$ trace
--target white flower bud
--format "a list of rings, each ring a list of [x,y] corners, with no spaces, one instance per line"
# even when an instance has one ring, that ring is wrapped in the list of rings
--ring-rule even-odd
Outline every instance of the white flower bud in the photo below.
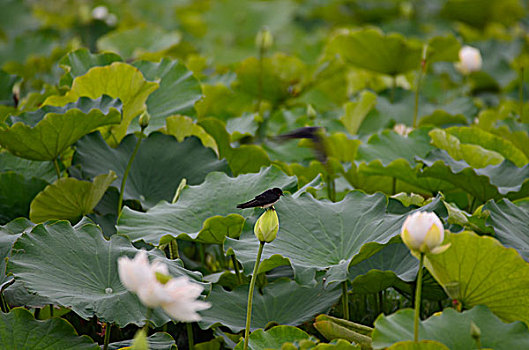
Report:
[[[481,70],[482,64],[482,58],[479,49],[469,46],[463,46],[459,52],[459,61],[456,65],[456,67],[461,73],[466,74],[477,71]]]
[[[413,253],[430,253],[437,254],[442,252],[447,249],[449,245],[441,246],[444,239],[444,228],[440,220],[435,213],[427,212],[415,212],[407,217],[402,227],[401,234],[402,240]]]

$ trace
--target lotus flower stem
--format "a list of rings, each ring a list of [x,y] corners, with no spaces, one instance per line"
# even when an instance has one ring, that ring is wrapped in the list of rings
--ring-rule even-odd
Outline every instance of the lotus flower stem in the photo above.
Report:
[[[419,268],[417,278],[416,290],[415,299],[415,304],[414,327],[414,341],[418,343],[419,337],[419,323],[421,303],[422,281],[422,273],[424,262],[424,253],[420,253]]]
[[[0,292],[0,307],[2,312],[4,313],[8,313],[9,311],[9,305],[8,305],[2,292],[1,290]]]
[[[390,103],[393,104],[394,102],[395,96],[395,92],[397,84],[397,78],[395,74],[393,77],[392,75],[392,83],[390,93]]]
[[[59,164],[58,159],[58,157],[53,160],[54,167],[57,175],[57,180],[61,178],[61,173]]]
[[[103,350],[107,350],[110,340],[110,336],[111,332],[112,324],[106,323],[105,326],[105,333]]]
[[[520,118],[519,118],[521,122],[524,122],[523,118],[524,100],[523,96],[524,78],[524,67],[521,67],[520,70],[520,74],[519,93],[519,106],[520,110],[519,112]]]
[[[50,318],[54,316],[54,313],[53,304],[49,304],[50,312]]]
[[[240,273],[238,263],[235,257],[235,255],[231,255],[231,258],[234,269],[238,280],[239,284],[242,284],[242,277]]]
[[[251,319],[252,305],[253,295],[256,279],[256,277],[262,254],[265,242],[261,241],[259,247],[250,284],[248,299],[247,309],[246,326],[245,331],[244,350],[248,350]]]
[[[194,348],[194,338],[193,333],[192,324],[188,322],[186,325],[188,341],[188,346],[189,350],[193,350]]]
[[[139,149],[141,143],[144,136],[143,132],[141,132],[139,136],[132,154],[127,165],[121,184],[118,205],[118,217],[120,216],[122,209],[123,197],[127,178],[133,163],[135,157]]]
[[[169,258],[172,260],[179,258],[178,247],[178,243],[177,245],[176,239],[172,239],[169,244]]]
[[[349,302],[347,285],[347,281],[343,281],[342,284],[342,295],[343,317],[345,320],[349,320]]]

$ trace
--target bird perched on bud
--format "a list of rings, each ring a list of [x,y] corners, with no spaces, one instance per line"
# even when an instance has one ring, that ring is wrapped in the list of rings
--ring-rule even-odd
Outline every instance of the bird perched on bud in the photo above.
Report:
[[[255,207],[268,208],[273,206],[280,198],[284,194],[280,188],[272,188],[258,195],[253,199],[247,202],[237,205],[237,208],[242,209],[250,208]]]

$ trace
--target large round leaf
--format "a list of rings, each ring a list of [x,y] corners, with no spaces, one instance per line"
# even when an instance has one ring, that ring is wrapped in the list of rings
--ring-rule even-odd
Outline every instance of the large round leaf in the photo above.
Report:
[[[91,213],[103,196],[105,192],[110,185],[116,178],[116,174],[110,170],[108,174],[96,176],[93,182],[83,181],[72,178],[62,178],[58,180],[53,184],[46,187],[43,191],[39,193],[31,203],[30,212],[30,217],[33,222],[38,223],[54,219],[66,219],[74,221],[79,219],[83,216]]]
[[[114,62],[123,60],[119,55],[109,52],[105,52],[98,54],[92,54],[87,48],[80,48],[65,55],[59,62],[60,67],[66,72],[61,79],[61,85],[71,86],[71,84],[76,77],[86,74],[92,67],[109,65]]]
[[[33,177],[29,177],[10,171],[0,173],[0,224],[3,224],[18,217],[29,217],[30,204],[37,194],[45,188],[49,184],[44,180]]]
[[[332,38],[329,44],[329,51],[338,53],[348,62],[356,66],[374,71],[382,74],[395,75],[405,73],[410,70],[418,69],[420,64],[422,48],[422,43],[411,40],[406,40],[401,34],[384,34],[380,30],[371,28],[352,31],[346,31],[340,32]]]
[[[419,323],[419,338],[439,341],[452,350],[463,350],[476,348],[476,344],[471,335],[471,321],[482,331],[480,339],[482,348],[502,350],[529,348],[529,332],[526,325],[520,322],[505,323],[499,319],[486,307],[481,305],[460,313],[451,308],[447,308],[438,316],[433,316]],[[375,322],[375,329],[372,336],[374,349],[380,349],[385,348],[396,342],[413,339],[414,311],[409,309],[405,309],[388,316],[380,315]]]
[[[44,106],[40,110],[23,114],[12,118],[14,125],[6,129],[0,129],[0,144],[14,154],[20,157],[35,160],[52,160],[58,157],[67,148],[83,136],[104,125],[117,124],[121,122],[121,101],[105,96],[95,96],[94,100],[84,97],[79,98],[76,102],[67,104],[63,107]]]
[[[138,251],[125,237],[114,235],[107,241],[98,227],[83,221],[74,227],[64,220],[47,225],[38,225],[29,233],[24,233],[15,243],[11,257],[8,263],[8,271],[14,275],[16,280],[21,281],[29,291],[51,299],[53,303],[70,308],[80,316],[86,319],[95,316],[102,321],[114,323],[122,327],[132,323],[140,326],[146,318],[147,308],[141,304],[137,296],[127,291],[120,281],[117,266],[117,259],[123,255],[133,257]],[[149,251],[151,258],[160,259],[167,265],[172,276],[186,275],[196,279],[200,277],[182,268],[177,261],[167,259],[158,251]],[[169,321],[169,317],[157,308],[153,315],[154,324],[160,325]]]
[[[152,93],[147,100],[147,110],[151,117],[148,130],[156,130],[165,125],[165,118],[172,115],[178,114],[182,114],[190,116],[195,115],[194,103],[202,97],[202,90],[199,81],[194,77],[192,72],[184,65],[176,60],[162,59],[159,63],[144,61],[135,62],[134,64],[143,74],[147,80],[159,82],[159,89]]]
[[[524,208],[515,205],[507,199],[505,199],[499,202],[489,201],[483,208],[483,210],[488,210],[490,214],[490,222],[499,241],[503,243],[506,246],[516,249],[524,259],[529,260],[529,212]]]
[[[7,313],[0,313],[0,348],[5,349],[23,349],[28,350],[32,349],[67,350],[69,349],[74,350],[89,349],[94,350],[101,348],[87,336],[78,336],[72,325],[62,318],[56,318],[43,321],[39,321],[35,320],[30,312],[22,308],[16,308]]]
[[[233,178],[223,173],[216,172],[210,173],[202,184],[185,188],[181,193],[177,202],[173,204],[164,202],[160,203],[145,213],[137,212],[125,207],[118,221],[118,233],[126,235],[133,241],[144,240],[149,243],[158,244],[162,238],[167,235],[188,237],[209,243],[222,243],[226,236],[236,237],[240,234],[244,221],[243,215],[250,215],[236,208],[237,204],[253,198],[262,192],[273,187],[288,187],[296,184],[296,178],[288,176],[275,167],[262,168],[260,173],[243,175]]]
[[[443,150],[435,149],[424,158],[416,157],[419,161],[426,165],[418,176],[431,177],[446,181],[467,192],[482,202],[492,199],[498,200],[505,196],[512,199],[522,198],[529,195],[529,165],[519,168],[515,166],[512,162],[505,160],[498,165],[490,165],[484,168],[478,169],[472,168],[469,164],[462,160],[458,161],[449,156],[447,152]]]
[[[366,195],[358,190],[347,194],[342,201],[335,203],[328,201],[319,201],[308,195],[297,198],[286,196],[275,205],[280,221],[279,233],[274,241],[266,245],[263,252],[263,259],[271,259],[275,254],[289,259],[296,273],[309,269],[316,269],[320,270],[332,268],[332,279],[328,278],[328,282],[346,280],[349,263],[354,259],[356,264],[375,253],[394,236],[399,234],[401,226],[407,215],[386,214],[387,200],[383,194]],[[227,239],[225,246],[232,249],[247,271],[255,260],[258,243],[254,236],[248,235],[241,240]],[[417,210],[431,210],[440,202],[436,199],[428,205]]]
[[[317,314],[327,312],[337,301],[341,295],[341,288],[324,288],[321,283],[315,287],[298,285],[297,282],[281,279],[268,285],[263,290],[264,294],[260,294],[258,290],[254,291],[251,325],[251,329],[263,328],[270,322],[286,325],[297,326],[311,319]],[[249,285],[241,285],[231,292],[224,290],[221,286],[215,285],[207,299],[213,306],[209,309],[201,312],[202,320],[199,324],[203,329],[219,324],[227,327],[236,333],[245,328],[247,300]]]
[[[123,104],[123,119],[119,125],[113,126],[103,133],[105,137],[112,146],[117,146],[121,140],[126,134],[128,126],[132,120],[145,110],[145,103],[149,95],[158,88],[158,84],[153,82],[149,82],[145,80],[142,74],[137,68],[122,62],[115,62],[108,66],[91,68],[87,73],[74,79],[71,89],[65,96],[51,96],[45,100],[45,105],[56,105],[61,106],[77,100],[80,96],[86,96],[92,98],[97,98],[103,94],[108,95],[114,98],[119,98]]]
[[[497,315],[507,321],[520,320],[529,323],[529,296],[526,292],[529,288],[529,266],[514,249],[504,247],[494,238],[486,236],[479,236],[470,232],[464,232],[450,235],[447,240],[451,245],[449,249],[439,255],[428,255],[425,264],[430,272],[443,287],[451,298],[459,301],[465,306],[470,307],[480,304],[486,305]]]
[[[18,157],[8,152],[0,152],[0,168],[3,172],[10,171],[20,174],[27,178],[38,178],[44,180],[49,183],[53,182],[57,179],[57,175],[54,166],[51,162],[38,161],[34,161]]]
[[[12,247],[15,241],[21,236],[24,231],[29,230],[35,225],[28,220],[24,218],[18,218],[1,227],[0,228],[0,291],[6,283],[12,280],[12,276],[7,276],[6,272],[6,268],[7,260],[10,256]]]
[[[226,163],[217,159],[215,152],[208,148],[204,147],[198,139],[194,137],[187,138],[182,142],[178,142],[174,137],[155,132],[142,141],[131,168],[129,174],[125,188],[124,199],[134,199],[139,200],[144,208],[150,208],[162,200],[171,201],[180,182],[185,178],[188,184],[194,185],[202,183],[209,172],[216,171],[227,171]],[[80,165],[83,172],[88,178],[92,178],[99,174],[114,171],[118,176],[114,185],[119,188],[128,163],[137,142],[137,138],[134,134],[126,136],[117,148],[112,148],[104,141],[99,133],[93,133],[78,141],[73,163]]]
[[[248,349],[255,350],[277,349],[281,349],[283,344],[288,343],[298,343],[301,341],[310,339],[310,335],[304,331],[296,327],[288,326],[276,326],[266,331],[262,329],[258,329],[250,334],[248,345]],[[237,350],[243,349],[244,345],[244,339],[242,339],[235,348]]]

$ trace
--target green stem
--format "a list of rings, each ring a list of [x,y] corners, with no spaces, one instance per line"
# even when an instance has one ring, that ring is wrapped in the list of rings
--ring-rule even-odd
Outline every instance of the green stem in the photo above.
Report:
[[[523,123],[523,81],[523,68],[524,67],[520,68],[520,85],[518,88],[518,98],[520,102],[520,121]]]
[[[169,256],[171,260],[173,260],[179,258],[178,247],[176,240],[177,239],[172,239],[169,244]]]
[[[148,335],[148,331],[150,327],[150,320],[152,316],[153,312],[153,309],[149,307],[148,309],[147,307],[146,318],[145,324],[143,328],[146,332],[146,335]]]
[[[343,317],[345,320],[349,320],[349,302],[347,286],[347,281],[343,281],[342,286],[342,295]]]
[[[58,157],[53,160],[54,167],[57,175],[57,179],[60,179],[61,178],[61,174],[60,167],[58,161]]]
[[[421,304],[422,281],[422,273],[424,261],[424,253],[420,253],[419,266],[416,289],[415,298],[415,305],[414,328],[414,341],[418,343],[419,337],[419,319]]]
[[[118,205],[118,217],[120,216],[122,209],[123,197],[127,178],[133,163],[135,157],[139,149],[142,140],[144,136],[143,131],[139,136],[132,154],[127,165],[121,184]]]
[[[188,346],[189,350],[193,350],[194,348],[194,341],[192,325],[191,323],[186,323],[187,332],[188,342]]]
[[[54,313],[53,304],[49,304],[50,312],[50,317],[51,319],[54,315]]]
[[[239,270],[238,263],[235,257],[235,255],[231,255],[231,258],[234,269],[238,280],[239,284],[242,284],[242,278],[241,274]]]
[[[398,178],[394,177],[392,179],[392,194],[395,195],[396,193],[397,183],[397,179]]]
[[[9,305],[8,305],[2,292],[0,292],[0,303],[1,311],[4,313],[8,313],[10,310]]]
[[[395,92],[397,83],[397,79],[396,75],[394,76],[392,76],[392,84],[390,92],[390,103],[393,104],[394,102],[395,96]]]
[[[110,336],[111,332],[112,324],[110,324],[106,323],[105,332],[104,343],[103,350],[107,350],[110,340]]]
[[[251,320],[252,304],[253,294],[255,286],[256,278],[257,273],[261,258],[265,242],[260,242],[259,250],[258,251],[254,268],[250,284],[248,299],[247,309],[246,324],[245,333],[244,350],[248,349],[250,329]]]
[[[334,202],[336,201],[336,197],[335,182],[333,176],[329,173],[327,177],[327,189],[329,200],[332,200],[330,201]]]
[[[384,314],[384,300],[383,291],[379,291],[378,294],[379,304],[380,309],[379,311],[379,315],[380,313]]]
[[[420,86],[423,74],[423,68],[421,67],[418,74],[415,92],[414,112],[413,125],[412,123],[413,129],[417,127],[418,116],[419,106],[419,96]]]

